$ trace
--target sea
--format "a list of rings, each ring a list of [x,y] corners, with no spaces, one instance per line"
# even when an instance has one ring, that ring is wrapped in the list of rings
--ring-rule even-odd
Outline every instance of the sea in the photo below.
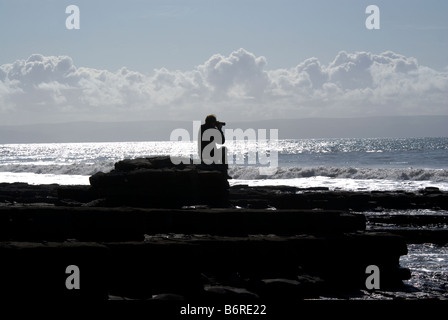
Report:
[[[229,184],[268,185],[285,185],[303,187],[325,186],[337,190],[417,190],[431,185],[443,190],[448,190],[448,138],[442,138],[375,138],[353,139],[313,139],[281,140],[264,142],[235,140],[225,144],[228,150],[229,175],[233,177]],[[144,142],[55,143],[23,144],[0,144],[0,182],[25,182],[31,184],[39,184],[84,185],[89,184],[89,177],[99,171],[108,172],[113,169],[115,162],[125,159],[161,155],[179,156],[197,158],[197,144],[193,141],[150,141]]]
[[[228,173],[232,178],[229,182],[231,186],[242,184],[253,186],[280,185],[294,186],[302,188],[315,187],[327,187],[331,190],[370,191],[403,190],[413,192],[429,187],[436,187],[443,191],[448,191],[448,137],[430,137],[426,138],[347,138],[317,139],[287,139],[271,141],[235,140],[226,142],[229,167]],[[193,160],[197,159],[197,143],[193,141],[141,141],[135,142],[48,143],[28,144],[0,144],[0,183],[24,182],[30,184],[88,185],[90,176],[100,171],[107,172],[113,169],[116,162],[125,159],[163,155],[189,157]],[[409,254],[400,258],[400,265],[411,269],[413,277],[406,283],[428,297],[444,298],[448,300],[448,245],[412,244],[408,246]],[[442,210],[425,209],[384,212],[369,212],[364,214],[448,214]]]

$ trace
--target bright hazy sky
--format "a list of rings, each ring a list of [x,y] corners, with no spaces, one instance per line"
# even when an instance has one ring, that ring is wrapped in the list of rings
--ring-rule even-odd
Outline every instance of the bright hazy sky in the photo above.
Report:
[[[215,113],[223,120],[394,115],[448,115],[448,1],[378,0],[290,0],[234,0],[122,1],[0,0],[0,125],[88,120],[97,121],[171,119],[203,119],[205,114]],[[70,5],[78,5],[80,12],[80,30],[67,30],[65,8]],[[380,10],[380,30],[368,30],[364,24],[368,16],[365,12],[368,5],[377,5]]]

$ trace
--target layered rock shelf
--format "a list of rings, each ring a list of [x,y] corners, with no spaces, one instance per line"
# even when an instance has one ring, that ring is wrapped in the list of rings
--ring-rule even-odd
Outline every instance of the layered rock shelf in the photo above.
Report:
[[[346,289],[365,287],[367,265],[377,265],[381,271],[381,286],[383,290],[393,286],[400,286],[401,280],[409,278],[409,270],[399,268],[398,257],[407,253],[406,246],[400,237],[384,233],[371,233],[355,232],[326,235],[303,234],[291,236],[263,235],[252,235],[247,237],[173,234],[148,235],[144,241],[84,242],[72,240],[61,242],[28,242],[6,241],[0,242],[2,294],[3,299],[14,298],[50,299],[69,298],[106,299],[112,296],[140,299],[148,299],[158,295],[170,294],[189,301],[229,302],[260,301],[288,301],[309,298]],[[64,284],[67,277],[66,268],[72,264],[80,268],[80,290],[67,290]]]
[[[81,241],[118,241],[133,240],[142,241],[147,234],[175,233],[184,234],[206,234],[232,236],[246,236],[252,234],[263,234],[292,235],[304,233],[316,233],[325,234],[351,232],[365,229],[365,216],[351,214],[340,211],[320,210],[282,210],[276,211],[248,209],[149,209],[124,207],[118,208],[63,207],[44,207],[26,206],[24,207],[0,207],[0,240],[23,241],[63,241],[67,239],[75,239]]]
[[[398,192],[353,192],[331,191],[325,188],[304,189],[285,187],[267,187],[229,186],[226,173],[222,168],[197,165],[187,162],[175,166],[167,156],[119,161],[112,172],[95,174],[90,178],[91,186],[32,186],[25,184],[0,184],[0,273],[3,299],[33,295],[45,298],[67,298],[108,299],[116,297],[143,299],[183,299],[187,301],[286,301],[315,298],[321,295],[355,289],[366,289],[367,267],[373,265],[379,268],[381,289],[398,287],[411,276],[409,270],[400,268],[399,257],[407,254],[406,238],[388,231],[376,232],[365,228],[368,221],[362,211],[383,208],[446,208],[447,193],[432,188],[415,193]],[[75,264],[81,272],[81,290],[66,290],[66,268]]]

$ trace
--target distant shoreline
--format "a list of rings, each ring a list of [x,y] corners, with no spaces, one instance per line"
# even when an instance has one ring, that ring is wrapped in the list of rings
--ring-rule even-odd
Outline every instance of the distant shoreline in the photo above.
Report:
[[[278,129],[278,139],[287,139],[332,138],[369,138],[448,137],[448,116],[442,115],[440,116],[403,116],[381,117],[345,118],[323,118],[281,119],[250,121],[227,121],[227,128],[256,129]],[[0,144],[25,143],[61,143],[150,141],[169,141],[171,132],[178,128],[184,128],[192,134],[192,121],[201,119],[191,119],[187,121],[154,120],[126,122],[96,122],[92,121],[43,124],[13,125],[0,125]]]

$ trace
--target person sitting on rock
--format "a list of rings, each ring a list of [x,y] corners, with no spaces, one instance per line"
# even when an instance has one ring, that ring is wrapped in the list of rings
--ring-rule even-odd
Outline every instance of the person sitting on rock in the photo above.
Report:
[[[200,130],[198,140],[198,148],[199,156],[201,160],[201,164],[208,165],[212,165],[218,169],[227,172],[228,167],[227,160],[227,151],[226,147],[218,147],[217,144],[221,144],[221,145],[225,143],[225,137],[221,127],[226,123],[219,122],[215,115],[211,114],[205,118],[205,124],[202,124]]]

